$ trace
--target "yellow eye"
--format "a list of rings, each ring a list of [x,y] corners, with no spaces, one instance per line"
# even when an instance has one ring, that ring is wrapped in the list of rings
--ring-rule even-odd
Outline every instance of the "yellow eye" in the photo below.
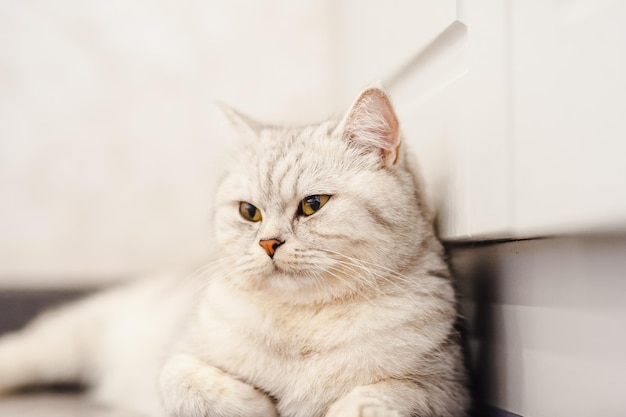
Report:
[[[246,202],[241,202],[239,206],[239,211],[242,217],[247,220],[253,222],[258,222],[262,220],[261,212],[258,208],[251,204]]]
[[[300,202],[298,213],[302,215],[309,216],[313,214],[318,211],[321,207],[325,205],[330,198],[330,195],[313,195],[307,197]]]

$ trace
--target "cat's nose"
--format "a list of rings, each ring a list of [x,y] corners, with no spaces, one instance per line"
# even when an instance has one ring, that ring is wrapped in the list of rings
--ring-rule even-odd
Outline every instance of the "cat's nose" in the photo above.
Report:
[[[278,247],[284,243],[284,241],[282,242],[276,239],[264,239],[266,240],[261,240],[259,241],[259,245],[264,249],[270,258],[273,258],[276,250]]]

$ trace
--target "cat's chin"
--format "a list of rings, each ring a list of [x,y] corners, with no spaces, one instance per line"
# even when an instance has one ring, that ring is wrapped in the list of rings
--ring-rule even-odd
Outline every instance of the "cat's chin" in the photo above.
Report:
[[[270,271],[268,274],[268,278],[271,279],[293,279],[293,271],[291,271],[283,266],[278,265],[277,263],[273,263],[270,268],[269,267]]]
[[[263,279],[275,288],[281,288],[288,291],[299,291],[315,282],[319,282],[319,278],[317,278],[309,271],[303,271],[290,265],[281,264],[280,262],[274,262],[266,268],[263,274],[264,278]]]
[[[278,264],[274,264],[271,269],[272,272],[265,274],[262,279],[264,283],[261,285],[262,291],[267,291],[269,296],[277,301],[289,304],[306,305],[331,302],[339,298],[344,298],[350,295],[353,285],[342,285],[337,282],[337,277],[320,272],[314,273],[309,270],[305,271],[286,267],[284,268]]]
[[[296,279],[308,274],[298,265],[289,260],[289,255],[286,256],[276,256],[272,259],[267,261],[263,268],[264,275],[269,279]]]
[[[302,279],[306,279],[304,273],[299,270],[295,270],[291,267],[287,265],[283,265],[277,262],[274,262],[267,268],[266,279],[270,280],[283,281],[287,280],[290,281],[302,281]]]
[[[351,281],[350,274],[337,268],[337,264],[332,262],[327,259],[322,263],[318,257],[316,263],[309,258],[307,262],[301,263],[295,262],[292,256],[288,253],[279,253],[273,259],[258,257],[250,261],[242,274],[241,279],[234,281],[237,286],[248,291],[260,291],[264,293],[264,298],[269,297],[281,302],[303,305],[307,304],[333,301],[334,299],[347,297],[356,287]]]

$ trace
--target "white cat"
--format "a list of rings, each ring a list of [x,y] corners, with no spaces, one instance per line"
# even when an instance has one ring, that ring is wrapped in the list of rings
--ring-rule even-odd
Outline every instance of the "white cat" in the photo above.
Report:
[[[43,315],[24,330],[0,338],[0,391],[9,391],[27,384],[75,381],[86,383],[96,399],[153,416],[200,417],[273,417],[463,416],[468,406],[465,372],[455,329],[455,298],[442,250],[421,195],[414,162],[400,142],[399,124],[386,93],[376,87],[364,90],[342,120],[295,128],[263,126],[229,110],[242,138],[242,149],[220,184],[216,198],[214,260],[194,274],[166,273],[105,292]]]

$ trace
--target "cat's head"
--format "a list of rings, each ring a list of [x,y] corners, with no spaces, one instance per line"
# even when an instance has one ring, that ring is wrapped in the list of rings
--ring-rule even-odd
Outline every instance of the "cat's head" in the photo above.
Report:
[[[388,279],[390,270],[400,274],[415,263],[424,241],[432,238],[432,231],[420,196],[410,160],[401,146],[399,124],[389,99],[381,89],[371,88],[361,93],[343,119],[302,127],[263,126],[233,111],[228,111],[243,139],[239,154],[219,187],[216,203],[215,220],[216,243],[230,280],[243,288],[268,290],[298,302],[327,301],[336,297],[344,297],[375,286],[377,280]]]

